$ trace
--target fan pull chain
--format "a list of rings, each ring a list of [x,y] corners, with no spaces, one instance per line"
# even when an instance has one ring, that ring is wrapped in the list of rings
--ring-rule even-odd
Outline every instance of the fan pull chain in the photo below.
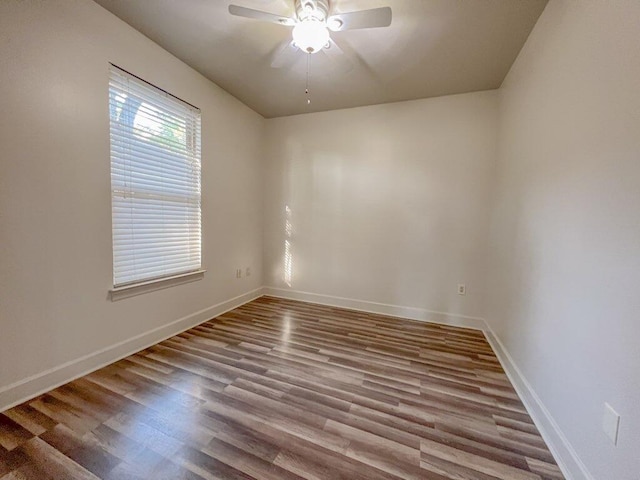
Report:
[[[307,52],[307,58],[306,79],[306,85],[305,92],[307,99],[307,103],[309,106],[311,102],[309,92],[309,63],[311,54]]]

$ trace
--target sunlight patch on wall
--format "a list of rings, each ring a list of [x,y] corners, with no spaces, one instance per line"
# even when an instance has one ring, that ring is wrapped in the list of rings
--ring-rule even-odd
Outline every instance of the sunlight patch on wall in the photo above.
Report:
[[[290,288],[292,284],[292,266],[293,262],[291,244],[292,229],[291,216],[291,210],[288,205],[285,208],[285,232],[284,255],[284,281]]]

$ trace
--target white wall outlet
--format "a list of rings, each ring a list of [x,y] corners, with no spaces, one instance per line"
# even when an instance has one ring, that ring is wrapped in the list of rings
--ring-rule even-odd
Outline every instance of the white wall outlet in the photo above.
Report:
[[[602,422],[603,429],[607,436],[610,438],[614,445],[618,444],[617,443],[618,433],[619,430],[620,416],[609,404],[605,402],[604,406],[603,423]]]
[[[251,271],[250,267],[246,267],[245,274],[246,278],[247,277],[251,275]]]
[[[242,269],[237,269],[236,272],[236,278],[241,278],[242,276]]]
[[[465,284],[458,284],[457,289],[458,296],[459,295],[466,295],[466,288]]]

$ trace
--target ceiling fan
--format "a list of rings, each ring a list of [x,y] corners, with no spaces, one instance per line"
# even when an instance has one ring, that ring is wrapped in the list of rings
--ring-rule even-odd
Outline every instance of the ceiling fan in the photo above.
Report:
[[[285,26],[292,27],[292,39],[287,41],[276,53],[271,64],[275,69],[289,65],[295,61],[300,51],[310,54],[323,52],[332,59],[336,60],[340,58],[344,61],[345,56],[343,50],[330,38],[330,31],[335,32],[356,29],[380,27],[386,27],[391,24],[392,12],[390,7],[383,7],[352,12],[330,14],[330,0],[295,0],[295,16],[288,17],[236,5],[229,5],[229,13],[233,15],[265,21]]]

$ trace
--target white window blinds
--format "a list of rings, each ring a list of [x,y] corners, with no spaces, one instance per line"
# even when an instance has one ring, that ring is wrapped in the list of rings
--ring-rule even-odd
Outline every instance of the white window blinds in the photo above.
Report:
[[[111,65],[109,88],[112,207],[113,275],[114,288],[194,271],[201,270],[201,125],[200,110],[145,82]]]

